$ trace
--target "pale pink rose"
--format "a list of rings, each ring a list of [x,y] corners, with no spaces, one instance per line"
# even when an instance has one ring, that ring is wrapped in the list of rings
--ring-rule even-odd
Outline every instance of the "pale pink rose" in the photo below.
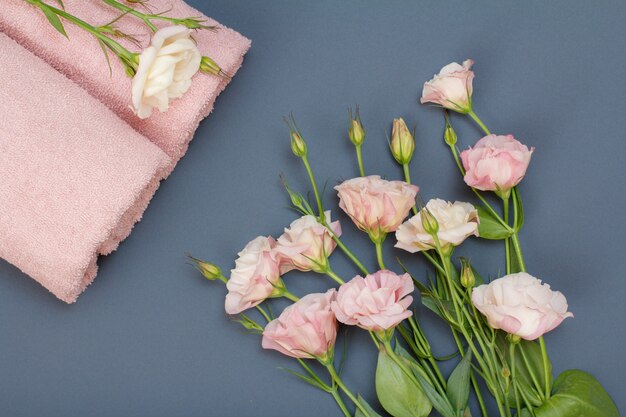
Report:
[[[484,191],[494,191],[505,197],[510,189],[519,183],[525,175],[526,171],[531,159],[534,148],[530,149],[518,141],[511,135],[502,136],[492,134],[482,138],[473,147],[461,152],[461,159],[466,172],[464,179],[469,186]]]
[[[413,299],[409,294],[414,291],[414,285],[409,274],[398,275],[391,271],[382,270],[364,277],[357,276],[350,281],[340,286],[336,293],[335,299],[332,303],[331,307],[340,322],[350,325],[356,325],[364,329],[374,331],[383,331],[394,327],[413,314],[408,309]]]
[[[567,301],[563,294],[557,291],[551,291],[549,284],[542,284],[540,280],[526,273],[518,273],[505,276],[495,280],[487,285],[480,285],[472,290],[472,301],[474,305],[487,319],[490,326],[495,329],[499,329],[527,340],[534,340],[558,326],[565,318],[574,317],[572,313],[567,311],[568,307]]]
[[[477,211],[473,205],[463,202],[450,203],[440,199],[431,199],[426,205],[427,210],[436,219],[438,226],[437,236],[443,250],[460,245],[470,235],[478,236],[478,226],[479,220]],[[397,243],[395,247],[400,248],[412,253],[436,248],[433,236],[426,232],[422,220],[422,209],[419,213],[401,225],[396,232]]]
[[[395,231],[406,217],[411,209],[415,204],[415,198],[419,190],[417,186],[401,181],[389,181],[381,179],[379,175],[374,175],[365,177],[359,177],[348,180],[335,187],[340,199],[339,207],[349,215],[358,228],[368,233],[373,240],[382,239],[387,233]]]
[[[329,230],[317,221],[315,217],[311,215],[306,215],[291,223],[290,227],[285,229],[284,234],[278,238],[276,250],[279,255],[281,275],[291,270],[296,269],[303,271],[312,271],[323,273],[328,266],[328,258],[334,250],[336,245]],[[341,235],[341,227],[339,221],[329,223],[331,229],[337,237]],[[330,222],[331,215],[331,211],[325,211],[325,218]]]
[[[259,236],[246,245],[235,262],[235,268],[231,270],[231,275],[226,285],[228,290],[225,302],[225,309],[228,314],[236,314],[255,306],[259,304],[272,295],[280,283],[279,264],[274,250],[276,243],[272,237]]]
[[[338,324],[334,314],[330,308],[333,293],[329,291],[325,293],[315,293],[304,296],[294,304],[286,308],[278,318],[267,324],[263,333],[262,347],[266,349],[274,349],[288,356],[298,358],[326,358],[328,353],[332,351],[335,344]]]
[[[471,99],[473,90],[472,82],[474,77],[474,73],[470,69],[474,63],[472,60],[468,59],[461,65],[455,62],[447,65],[441,69],[440,73],[434,76],[434,78],[424,84],[421,100],[421,104],[428,103],[434,103],[451,110],[463,113],[467,113],[471,111],[472,105]]]

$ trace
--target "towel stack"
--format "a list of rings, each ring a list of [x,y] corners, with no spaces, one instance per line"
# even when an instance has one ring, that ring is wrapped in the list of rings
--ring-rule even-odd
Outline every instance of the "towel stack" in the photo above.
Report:
[[[0,181],[0,256],[24,271],[65,302],[74,302],[96,275],[98,256],[115,250],[141,216],[161,180],[167,176],[184,153],[199,123],[212,110],[215,99],[228,83],[227,79],[201,74],[195,76],[190,90],[164,113],[155,112],[149,119],[139,120],[129,107],[131,83],[120,64],[112,59],[112,76],[97,42],[85,32],[69,24],[65,25],[69,40],[54,30],[40,11],[23,0],[3,0],[0,18],[0,50],[3,71],[0,81]],[[237,71],[250,45],[250,40],[208,18],[207,23],[220,27],[216,32],[198,31],[193,34],[200,50],[213,58],[231,75]],[[108,23],[120,14],[99,0],[63,0],[66,10],[96,25]],[[180,0],[150,0],[151,8],[178,17],[203,16]],[[127,15],[115,23],[125,33],[144,34],[140,39],[145,47],[151,36],[137,19]]]

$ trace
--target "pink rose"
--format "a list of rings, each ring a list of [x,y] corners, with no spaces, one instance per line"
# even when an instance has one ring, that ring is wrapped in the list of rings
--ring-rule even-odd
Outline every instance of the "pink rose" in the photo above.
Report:
[[[243,250],[239,252],[239,256],[235,263],[235,267],[231,272],[230,278],[226,284],[228,291],[225,302],[225,309],[228,314],[236,314],[255,306],[272,296],[280,284],[279,264],[274,251],[277,242],[271,237],[259,236],[247,244]]]
[[[338,325],[334,313],[330,310],[332,291],[323,294],[319,293],[309,294],[285,309],[279,317],[267,324],[263,333],[262,347],[266,349],[274,349],[288,356],[298,358],[316,358],[325,359],[334,346],[336,338]]]
[[[325,272],[328,266],[328,257],[334,251],[336,244],[329,230],[317,221],[315,217],[311,215],[306,215],[291,223],[290,227],[285,229],[284,234],[278,238],[276,250],[280,255],[280,269],[281,275],[291,270],[296,269],[303,271],[313,271],[321,273]],[[329,224],[335,235],[341,236],[341,227],[338,220]],[[331,214],[330,211],[325,211],[326,220],[330,221]]]
[[[434,78],[424,84],[421,100],[421,104],[428,103],[434,103],[448,109],[462,113],[469,113],[472,108],[472,103],[471,99],[473,90],[472,83],[475,74],[470,70],[474,62],[468,58],[461,66],[455,62],[447,65],[441,69],[440,73],[434,76]]]
[[[463,202],[450,203],[440,199],[432,199],[425,205],[428,212],[436,219],[438,227],[437,235],[441,248],[445,250],[460,245],[470,235],[478,236],[478,224],[479,220],[477,211],[473,205]],[[420,212],[401,225],[396,232],[397,243],[395,247],[400,248],[412,253],[433,249],[436,247],[434,239],[425,229],[422,223],[422,210]]]
[[[372,240],[378,241],[384,238],[387,233],[395,231],[406,217],[411,209],[415,204],[415,199],[420,187],[400,181],[386,181],[375,175],[364,177],[359,177],[348,180],[335,187],[339,196],[341,209],[348,214],[359,229],[367,232]]]
[[[364,277],[357,276],[350,281],[340,286],[336,293],[335,299],[332,303],[331,307],[340,322],[350,325],[356,325],[364,329],[374,331],[383,331],[394,327],[413,314],[407,310],[413,299],[409,294],[413,292],[414,286],[409,274],[398,275],[391,271],[382,270]]]
[[[484,191],[494,191],[501,196],[507,196],[511,188],[518,184],[524,177],[532,155],[534,148],[530,149],[515,139],[512,135],[502,136],[492,134],[482,138],[473,147],[461,152],[461,159],[466,172],[464,179],[469,186]]]
[[[557,291],[551,291],[549,284],[542,284],[540,280],[526,273],[518,273],[505,276],[495,280],[487,285],[480,285],[472,290],[472,301],[474,305],[487,319],[492,328],[499,329],[527,340],[534,340],[558,326],[566,317],[573,317],[572,313],[567,311],[568,307],[567,301],[563,294]]]

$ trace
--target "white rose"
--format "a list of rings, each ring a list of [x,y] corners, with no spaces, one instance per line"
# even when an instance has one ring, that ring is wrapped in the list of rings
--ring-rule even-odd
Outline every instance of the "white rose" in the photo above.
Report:
[[[558,326],[566,317],[573,317],[572,313],[567,311],[568,305],[565,297],[561,292],[551,290],[549,284],[542,284],[540,280],[526,273],[518,273],[505,276],[495,280],[487,285],[482,285],[473,289],[472,296],[472,301],[474,305],[487,319],[492,328],[499,329],[527,340],[534,340]]]
[[[478,216],[477,211],[473,205],[463,202],[450,203],[440,199],[432,199],[425,205],[429,212],[438,221],[438,239],[443,249],[459,245],[470,235],[478,236]],[[400,248],[412,253],[428,250],[435,248],[435,243],[433,237],[425,231],[422,221],[421,211],[401,225],[396,232],[397,243],[395,247]]]
[[[225,301],[225,311],[229,314],[237,314],[259,304],[271,296],[280,285],[279,267],[274,249],[276,244],[275,240],[270,237],[259,236],[247,244],[245,248],[238,254],[239,256],[235,263],[235,268],[231,271],[231,275],[226,285],[228,290]]]
[[[150,46],[141,53],[136,74],[132,81],[132,100],[135,111],[139,118],[144,119],[150,116],[154,107],[158,108],[162,113],[168,109],[170,100],[181,97],[191,86],[191,79],[199,69],[202,56],[197,46],[190,37],[191,30],[183,26],[172,26],[158,30],[154,35]]]

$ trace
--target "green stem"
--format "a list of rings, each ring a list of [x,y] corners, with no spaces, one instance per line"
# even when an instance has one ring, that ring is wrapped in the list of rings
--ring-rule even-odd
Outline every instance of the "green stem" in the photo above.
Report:
[[[386,269],[383,258],[382,247],[382,242],[378,241],[376,242],[375,243],[377,260],[380,268],[382,269]]]
[[[336,384],[346,395],[364,415],[366,417],[374,417],[369,414],[368,410],[364,407],[352,393],[344,383],[339,376],[334,368],[333,364],[325,364],[326,367],[332,379]]]
[[[256,308],[263,316],[267,321],[268,323],[271,321],[272,321],[270,317],[264,309],[259,305],[257,305]]]
[[[544,400],[544,393],[540,383],[528,359],[524,350],[524,346],[522,344],[519,349],[521,353],[523,361],[530,376],[536,391],[542,403]]]
[[[163,16],[159,16],[147,15],[140,12],[132,8],[122,4],[114,0],[103,0],[103,2],[123,12],[134,16],[138,18],[144,22],[154,33],[159,29],[151,22],[151,19],[155,19],[159,18],[163,20],[170,20]]]
[[[345,403],[339,394],[336,389],[330,391],[330,393],[333,397],[341,410],[346,417],[352,417],[352,415],[348,409]]]
[[[333,239],[337,245],[344,253],[360,270],[360,271],[366,275],[370,273],[368,271],[354,254],[349,250],[341,240],[339,236],[335,234],[328,223],[325,218],[323,219],[320,218],[320,223],[326,227],[330,232]]]
[[[296,296],[290,292],[286,289],[284,289],[284,291],[282,294],[282,296],[288,299],[293,302],[297,302],[299,299],[300,298]]]
[[[509,343],[509,352],[511,368],[511,375],[513,388],[516,402],[517,416],[521,416],[521,407],[519,395],[518,390],[516,383],[516,372],[515,353],[516,343]]]
[[[517,231],[516,233],[515,231],[511,237],[512,244],[517,257],[520,269],[522,272],[526,272],[526,269],[520,244],[518,235]]]
[[[346,282],[341,278],[333,271],[329,268],[326,269],[325,274],[327,275],[340,285],[344,284]]]
[[[491,133],[484,123],[480,119],[475,113],[473,110],[469,110],[471,111],[467,114],[481,127],[485,134],[490,135]]]
[[[365,176],[365,173],[363,165],[362,154],[362,146],[360,145],[356,145],[355,148],[356,148],[356,152],[359,170],[360,176],[363,177]]]
[[[325,220],[325,216],[321,199],[316,182],[315,178],[306,155],[302,156],[302,160],[305,166],[307,172],[310,179],[316,200],[319,214],[318,215],[320,219],[324,225]]]
[[[504,242],[505,246],[506,275],[511,274],[511,249],[510,251],[511,246],[511,242],[509,237],[507,237]],[[503,198],[503,217],[504,221],[508,224],[509,218],[509,197],[505,197],[507,198]]]
[[[548,357],[546,345],[543,336],[540,336],[539,339],[540,349],[541,347],[542,361],[544,370],[544,374],[545,392],[544,390],[545,400],[547,400],[550,398],[551,384],[551,372],[549,359]]]
[[[402,165],[403,167],[404,176],[405,180],[406,183],[411,184],[411,180],[409,168],[409,164],[407,163],[406,163]],[[414,205],[412,209],[413,213],[416,214],[418,213],[417,207]]]
[[[70,14],[65,11],[40,2],[34,2],[33,4],[43,10],[42,7],[44,7],[58,16],[90,33],[95,37],[106,45],[122,62],[126,67],[131,66],[133,70],[137,70],[133,60],[134,54],[129,51],[116,41],[101,33],[97,28],[82,20]]]

